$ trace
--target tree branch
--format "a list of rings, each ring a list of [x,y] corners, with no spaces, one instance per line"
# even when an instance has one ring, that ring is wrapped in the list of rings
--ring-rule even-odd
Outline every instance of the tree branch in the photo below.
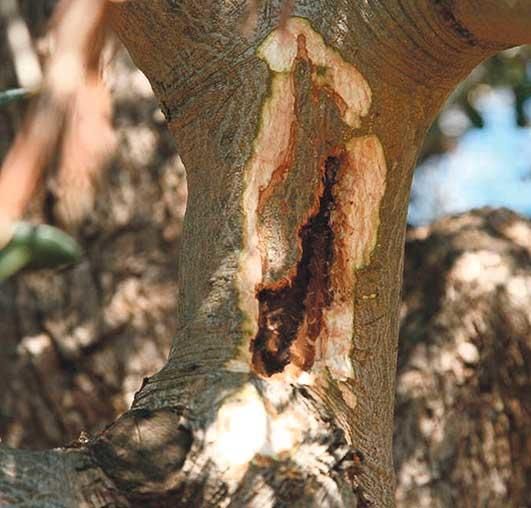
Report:
[[[0,506],[23,506],[29,508],[54,508],[74,506],[85,506],[89,508],[98,508],[110,505],[124,507],[130,504],[116,490],[113,484],[98,466],[97,467],[85,450],[69,449],[42,451],[29,451],[0,447]]]
[[[472,0],[456,2],[446,0],[441,3],[453,4],[451,7],[456,17],[479,39],[507,47],[531,43],[531,0]]]

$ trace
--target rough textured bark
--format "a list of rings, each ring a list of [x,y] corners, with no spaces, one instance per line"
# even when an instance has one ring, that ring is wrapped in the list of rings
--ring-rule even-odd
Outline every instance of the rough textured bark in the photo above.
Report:
[[[154,87],[186,167],[190,191],[180,268],[179,328],[166,366],[142,386],[130,411],[98,436],[73,450],[36,455],[5,450],[1,454],[3,501],[15,504],[34,491],[34,479],[23,471],[61,467],[68,478],[61,497],[91,506],[117,505],[228,506],[392,506],[394,489],[391,444],[397,327],[405,216],[411,171],[423,134],[447,95],[475,64],[499,49],[526,40],[502,40],[490,35],[487,15],[479,37],[469,30],[450,1],[396,2],[366,5],[343,2],[294,1],[291,17],[280,28],[281,2],[262,2],[255,32],[245,37],[241,29],[246,19],[245,2],[170,2],[138,0],[115,8],[114,27]],[[40,491],[39,506],[57,504],[59,487],[53,477]],[[520,25],[529,17],[512,3]],[[490,22],[495,33],[498,13],[492,6]],[[500,11],[507,20],[512,10],[504,5]]]

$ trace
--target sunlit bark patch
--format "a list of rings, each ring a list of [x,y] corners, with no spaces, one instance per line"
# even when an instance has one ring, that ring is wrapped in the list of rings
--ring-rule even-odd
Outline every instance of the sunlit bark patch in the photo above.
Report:
[[[243,210],[245,223],[244,242],[237,279],[241,307],[246,323],[245,330],[251,340],[251,367],[257,373],[267,376],[283,371],[288,364],[306,372],[317,362],[341,379],[351,377],[349,356],[353,330],[353,297],[356,268],[366,263],[374,246],[378,224],[378,209],[385,185],[385,163],[381,147],[376,137],[353,138],[321,153],[321,178],[313,192],[314,202],[307,210],[297,210],[301,219],[297,239],[283,239],[281,245],[270,244],[276,236],[261,224],[263,212],[272,196],[282,195],[289,174],[297,167],[293,160],[299,143],[313,143],[297,137],[299,107],[296,76],[297,65],[302,62],[309,70],[314,96],[311,100],[317,109],[323,93],[332,100],[347,131],[360,126],[361,118],[368,113],[371,101],[371,91],[363,76],[334,49],[326,45],[322,37],[303,19],[291,18],[282,31],[274,30],[258,48],[257,55],[265,61],[270,71],[270,92],[263,102],[259,125],[252,152],[245,168]],[[272,262],[283,270],[282,276],[273,281],[267,275]],[[299,251],[295,258],[292,249]]]

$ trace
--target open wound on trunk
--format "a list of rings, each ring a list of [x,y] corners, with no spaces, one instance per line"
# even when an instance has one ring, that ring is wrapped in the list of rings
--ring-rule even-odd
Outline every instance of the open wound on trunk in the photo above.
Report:
[[[386,165],[382,147],[376,135],[354,137],[353,130],[360,127],[361,118],[368,114],[371,102],[371,91],[368,84],[355,67],[342,59],[303,18],[291,18],[283,29],[274,30],[258,48],[257,54],[268,66],[270,73],[270,90],[264,101],[252,153],[246,164],[243,201],[245,219],[244,242],[237,282],[248,338],[245,354],[254,372],[266,377],[281,372],[288,366],[300,372],[326,368],[337,381],[352,377],[351,347],[353,339],[353,301],[357,269],[367,265],[376,242],[379,219],[379,206],[385,190]],[[322,114],[321,99],[325,97],[335,106],[344,134],[330,141],[307,138],[308,126],[300,127],[309,116]],[[297,187],[297,176],[302,178],[299,187],[312,185],[307,201],[289,202]],[[292,174],[308,169],[312,164],[316,167],[305,176]],[[310,83],[302,93],[300,82],[304,78]],[[295,225],[289,226],[290,218],[296,217]],[[301,169],[301,159],[310,161]]]

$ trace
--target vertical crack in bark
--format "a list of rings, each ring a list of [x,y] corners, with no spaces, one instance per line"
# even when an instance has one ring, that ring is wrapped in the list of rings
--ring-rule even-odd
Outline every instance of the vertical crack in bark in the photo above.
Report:
[[[331,304],[329,267],[332,261],[333,249],[333,233],[330,223],[330,215],[334,205],[333,187],[336,183],[341,161],[339,157],[331,156],[325,160],[322,179],[323,189],[320,198],[318,211],[300,228],[299,235],[302,247],[302,253],[293,277],[271,287],[262,287],[256,292],[259,303],[259,330],[251,345],[253,368],[260,374],[267,376],[282,372],[289,363],[293,363],[300,368],[306,370],[312,366],[315,354],[315,343],[321,331],[323,309]],[[298,341],[296,351],[292,347],[305,317],[308,324],[304,341]]]

